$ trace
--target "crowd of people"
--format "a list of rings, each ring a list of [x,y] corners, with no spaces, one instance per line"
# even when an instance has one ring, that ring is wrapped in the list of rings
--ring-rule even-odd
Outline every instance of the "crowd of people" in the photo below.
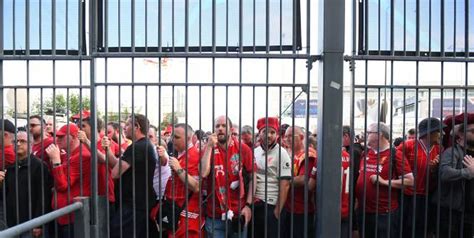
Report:
[[[277,117],[265,117],[258,120],[255,129],[247,125],[240,128],[225,116],[215,117],[213,132],[195,131],[189,124],[177,123],[163,131],[152,125],[143,114],[131,114],[125,122],[108,122],[106,126],[101,119],[97,119],[95,132],[89,111],[83,111],[71,118],[72,122],[56,130],[50,125],[55,124],[37,115],[30,116],[27,127],[16,128],[9,119],[0,122],[2,132],[0,184],[4,189],[0,189],[0,229],[5,229],[73,203],[75,197],[91,196],[92,148],[96,148],[97,159],[98,195],[108,201],[109,237],[206,237],[268,237],[314,237],[316,219],[325,219],[317,216],[315,194],[317,187],[317,135],[297,126],[282,125]],[[348,126],[343,126],[341,156],[341,175],[341,237],[421,237],[437,235],[444,237],[474,237],[474,114],[461,114],[440,120],[436,118],[424,118],[406,137],[392,142],[390,128],[382,122],[370,124],[361,137],[355,138],[353,130]],[[20,237],[74,237],[74,215],[68,214],[51,223],[25,233]],[[304,228],[305,221],[309,226],[306,232]]]

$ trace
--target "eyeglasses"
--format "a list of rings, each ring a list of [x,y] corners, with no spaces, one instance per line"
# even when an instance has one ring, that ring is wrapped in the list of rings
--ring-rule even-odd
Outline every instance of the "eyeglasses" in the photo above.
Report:
[[[15,143],[20,144],[24,144],[28,143],[28,141],[23,139],[17,139],[15,142]]]

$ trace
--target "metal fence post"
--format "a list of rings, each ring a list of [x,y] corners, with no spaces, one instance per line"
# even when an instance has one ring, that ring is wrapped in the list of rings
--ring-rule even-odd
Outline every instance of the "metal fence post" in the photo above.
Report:
[[[319,15],[319,25],[323,32],[320,36],[320,50],[323,54],[322,65],[318,83],[321,90],[318,96],[319,107],[323,109],[318,114],[318,145],[318,159],[317,164],[318,168],[317,179],[317,211],[316,237],[339,237],[341,220],[340,209],[341,180],[336,178],[341,178],[341,155],[342,121],[343,95],[343,71],[344,33],[344,11],[345,5],[344,0],[325,0],[320,2]]]
[[[90,198],[88,197],[78,197],[74,198],[74,202],[79,202],[83,203],[83,208],[79,210],[77,210],[74,214],[75,219],[74,224],[74,237],[79,238],[89,238],[90,236]]]

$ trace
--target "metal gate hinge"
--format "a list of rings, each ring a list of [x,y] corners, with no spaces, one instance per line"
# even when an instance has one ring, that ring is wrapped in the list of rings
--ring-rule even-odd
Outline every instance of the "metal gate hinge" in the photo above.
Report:
[[[313,63],[320,59],[322,57],[319,55],[310,55],[308,58],[307,62],[306,60],[306,66],[310,71],[313,67]]]

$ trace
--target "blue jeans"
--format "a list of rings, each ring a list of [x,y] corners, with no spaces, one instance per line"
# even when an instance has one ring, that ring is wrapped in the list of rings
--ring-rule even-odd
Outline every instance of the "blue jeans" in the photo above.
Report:
[[[206,220],[205,224],[205,228],[207,233],[207,237],[222,238],[226,238],[225,233],[226,235],[226,223],[223,221],[219,219],[214,219],[207,217]],[[239,234],[232,231],[232,227],[228,226],[227,229],[227,234],[228,234],[227,238],[246,238],[247,236],[248,226],[245,226],[239,236]]]
[[[378,213],[377,215],[374,213],[370,213],[358,212],[358,216],[360,237],[364,237],[368,238],[375,237],[376,232],[378,237],[387,237],[394,238],[398,237],[399,226],[398,225],[399,220],[398,215],[398,209],[392,212],[384,213]],[[362,224],[364,216],[365,216],[365,224]],[[390,216],[390,225],[388,222]],[[390,227],[390,232],[388,235],[389,229]]]

